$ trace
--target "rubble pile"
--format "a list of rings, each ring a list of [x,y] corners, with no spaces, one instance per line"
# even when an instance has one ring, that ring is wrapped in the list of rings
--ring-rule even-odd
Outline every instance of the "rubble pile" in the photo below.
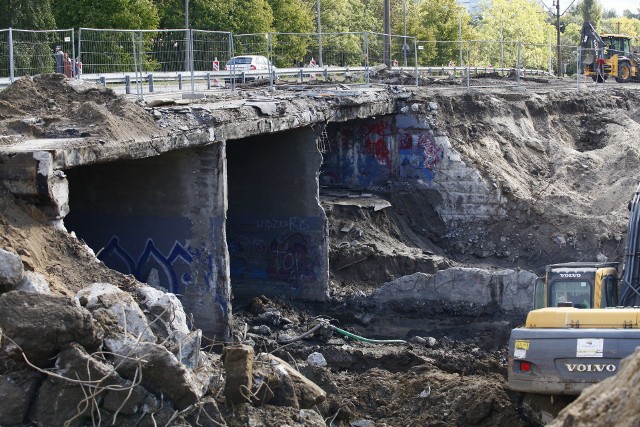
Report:
[[[305,419],[303,425],[325,425],[318,413],[308,410],[325,399],[326,393],[281,359],[269,354],[254,354],[254,348],[246,345],[226,346],[221,355],[205,349],[200,331],[189,328],[184,310],[176,296],[141,284],[126,291],[108,283],[91,283],[71,297],[52,294],[43,276],[24,269],[20,255],[0,248],[0,399],[0,425],[7,427],[29,424],[58,426],[67,425],[108,424],[125,426],[150,425],[227,425],[225,418],[235,419],[234,410],[249,411],[247,418],[256,417],[259,412],[241,409],[242,405],[273,405],[291,408],[296,416]]]

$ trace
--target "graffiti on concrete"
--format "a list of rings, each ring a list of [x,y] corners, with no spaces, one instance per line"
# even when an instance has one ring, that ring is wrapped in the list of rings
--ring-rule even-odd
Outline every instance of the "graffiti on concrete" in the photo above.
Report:
[[[414,134],[407,132],[400,133],[398,146],[400,165],[400,178],[410,178],[430,181],[434,178],[433,170],[437,163],[443,159],[443,147],[437,144],[431,131],[427,131],[420,134]]]
[[[385,184],[393,174],[393,149],[395,126],[392,118],[388,117],[383,118],[358,121],[347,126],[341,126],[330,129],[329,139],[331,143],[330,149],[324,156],[321,178],[322,185],[336,185],[358,187],[365,187]]]
[[[244,218],[230,218],[228,224],[228,244],[230,259],[230,270],[234,288],[242,285],[267,286],[273,290],[294,294],[305,290],[306,286],[316,286],[322,279],[322,251],[324,235],[320,219],[316,217],[294,217]]]
[[[391,168],[391,151],[388,146],[388,138],[392,133],[393,129],[392,128],[391,121],[382,119],[380,121],[369,124],[363,124],[359,129],[360,136],[364,143],[364,155],[373,156],[378,164],[389,169]]]
[[[385,185],[389,180],[394,178],[422,180],[428,182],[433,180],[434,170],[443,157],[443,147],[436,142],[432,131],[421,128],[398,128],[392,117],[364,120],[346,125],[336,125],[329,130],[329,150],[325,153],[321,173],[321,185],[357,188]]]
[[[185,286],[191,283],[190,267],[193,261],[193,257],[188,250],[179,243],[175,242],[168,255],[164,255],[156,246],[153,239],[147,239],[144,249],[138,257],[131,255],[120,243],[120,239],[116,236],[112,236],[109,242],[98,254],[98,258],[110,267],[126,274],[132,274],[137,280],[161,287],[173,293],[182,293]]]

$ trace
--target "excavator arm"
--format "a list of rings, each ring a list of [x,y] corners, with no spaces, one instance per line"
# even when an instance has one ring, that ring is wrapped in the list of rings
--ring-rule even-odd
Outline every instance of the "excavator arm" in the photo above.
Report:
[[[604,41],[596,31],[591,22],[584,22],[581,32],[581,61],[583,65],[593,66],[593,64],[597,63],[597,60],[603,56]]]
[[[625,306],[640,306],[640,186],[639,184],[629,205],[630,212],[629,217],[627,241],[624,268],[622,278],[622,291],[620,299],[620,305]]]

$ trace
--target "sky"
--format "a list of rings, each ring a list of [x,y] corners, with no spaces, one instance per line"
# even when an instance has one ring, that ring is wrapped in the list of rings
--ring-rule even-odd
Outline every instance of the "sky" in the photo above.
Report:
[[[636,13],[638,7],[640,7],[640,0],[600,0],[600,2],[603,6],[604,9],[615,9],[621,17],[623,10],[628,9]]]

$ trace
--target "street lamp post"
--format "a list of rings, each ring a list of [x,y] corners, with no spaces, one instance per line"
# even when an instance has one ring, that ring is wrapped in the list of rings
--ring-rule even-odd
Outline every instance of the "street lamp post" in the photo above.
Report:
[[[316,4],[317,20],[318,43],[319,52],[318,53],[318,64],[321,68],[323,65],[323,53],[322,34],[321,25],[320,4],[320,0],[317,0]]]
[[[462,38],[462,11],[460,10],[458,18],[459,24],[459,64],[461,67],[463,63],[463,59],[462,46],[463,45]]]
[[[406,37],[407,37],[406,15],[406,0],[403,0],[403,25],[404,29],[403,50],[404,65],[406,68],[407,64],[407,54],[408,46]]]
[[[458,20],[459,42],[459,61],[460,61],[459,65],[462,66],[463,62],[463,50],[462,27],[462,16],[464,9],[465,8],[461,5],[468,4],[469,4],[468,0],[463,2],[458,3],[459,7],[458,14]]]
[[[503,71],[504,71],[504,47],[503,26],[503,17],[501,17],[500,24],[500,42],[501,46],[500,59],[500,66]]]
[[[185,61],[185,71],[189,70],[190,58],[190,51],[189,46],[190,38],[189,33],[190,35],[189,26],[189,0],[185,0],[185,30],[186,28],[185,35],[186,44]]]

